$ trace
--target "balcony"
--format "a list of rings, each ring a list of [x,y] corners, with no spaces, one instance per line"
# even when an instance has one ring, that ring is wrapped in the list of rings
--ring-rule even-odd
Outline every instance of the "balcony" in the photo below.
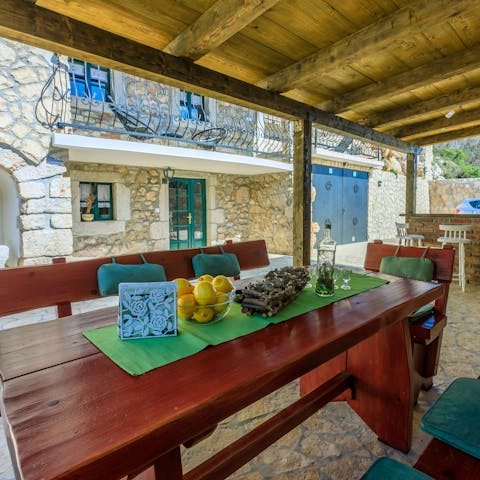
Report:
[[[198,149],[244,155],[290,163],[293,154],[292,143],[291,122],[239,106],[219,101],[136,77],[74,60],[65,63],[57,54],[52,56],[52,72],[42,91],[36,107],[36,119],[44,126],[57,133],[67,132],[82,135]]]

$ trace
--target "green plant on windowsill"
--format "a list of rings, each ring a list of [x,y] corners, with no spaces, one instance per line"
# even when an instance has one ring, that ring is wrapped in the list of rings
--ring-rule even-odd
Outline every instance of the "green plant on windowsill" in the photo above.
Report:
[[[94,217],[94,215],[91,211],[96,197],[95,194],[91,193],[90,194],[86,202],[86,212],[81,214],[82,221],[93,221]]]

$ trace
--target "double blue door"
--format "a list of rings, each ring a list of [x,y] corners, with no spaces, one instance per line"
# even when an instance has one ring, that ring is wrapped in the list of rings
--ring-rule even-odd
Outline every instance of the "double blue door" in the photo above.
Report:
[[[359,242],[367,240],[368,185],[368,172],[318,165],[312,165],[312,184],[315,194],[312,209],[312,221],[319,224],[320,228],[319,236],[323,234],[324,223],[330,223],[332,227],[332,236],[340,244]]]

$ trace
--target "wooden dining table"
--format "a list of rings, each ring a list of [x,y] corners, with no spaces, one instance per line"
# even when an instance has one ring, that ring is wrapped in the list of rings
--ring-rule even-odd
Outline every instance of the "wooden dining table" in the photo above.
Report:
[[[83,331],[112,324],[117,321],[117,309],[112,307],[0,332],[0,368],[2,395],[2,416],[16,476],[25,480],[112,480],[135,474],[153,465],[156,479],[169,480],[219,479],[227,476],[328,402],[346,390],[350,392],[348,403],[383,441],[406,452],[411,442],[413,395],[411,346],[407,323],[407,315],[441,295],[444,285],[397,278],[389,283],[236,339],[213,347],[140,376],[132,376],[117,366],[82,335]],[[320,385],[278,414],[189,472],[182,473],[180,446],[196,442],[229,416],[343,353],[348,352],[344,368],[324,385]]]

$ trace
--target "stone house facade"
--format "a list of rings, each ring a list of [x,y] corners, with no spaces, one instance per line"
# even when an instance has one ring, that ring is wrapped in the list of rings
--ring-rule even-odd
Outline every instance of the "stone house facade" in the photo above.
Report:
[[[52,133],[45,120],[45,109],[53,119],[60,115],[58,107],[45,106],[45,88],[52,76],[52,53],[0,38],[0,244],[9,247],[8,266],[48,263],[56,256],[79,257],[110,256],[124,253],[173,248],[172,239],[181,240],[182,230],[174,231],[175,215],[182,211],[182,187],[202,188],[202,212],[193,203],[191,207],[201,220],[202,236],[193,228],[193,239],[206,244],[221,242],[228,238],[243,239],[265,238],[270,252],[288,254],[292,251],[292,189],[291,138],[281,137],[289,127],[271,117],[225,103],[207,99],[208,128],[198,132],[198,122],[183,121],[183,106],[196,109],[181,96],[187,94],[164,86],[156,87],[144,82],[143,99],[149,98],[158,116],[145,109],[145,101],[129,111],[105,112],[101,102],[84,106],[80,97],[66,97],[67,107],[61,113],[62,129]],[[368,238],[387,238],[394,233],[393,220],[404,212],[405,178],[401,172],[388,172],[383,167],[360,164],[349,167],[369,172]],[[101,221],[84,221],[82,215],[85,210],[84,185],[109,185],[112,217]],[[180,135],[163,138],[147,135],[155,125],[173,118],[188,133],[189,143],[181,143]],[[128,99],[133,90],[138,95],[141,87],[128,76],[111,71],[111,85],[117,85],[116,97]],[[421,212],[428,210],[428,185],[420,177],[417,202]],[[172,105],[172,97],[180,111],[166,118],[158,105]],[[207,135],[218,134],[219,129],[226,147],[220,143],[213,148]],[[174,182],[165,178],[165,167],[175,169]],[[333,161],[320,156],[313,161],[328,164]],[[133,110],[137,112],[135,124],[130,114]],[[80,122],[87,114],[90,124]],[[197,142],[191,141],[197,133],[201,134]],[[120,95],[119,84],[126,93]]]

